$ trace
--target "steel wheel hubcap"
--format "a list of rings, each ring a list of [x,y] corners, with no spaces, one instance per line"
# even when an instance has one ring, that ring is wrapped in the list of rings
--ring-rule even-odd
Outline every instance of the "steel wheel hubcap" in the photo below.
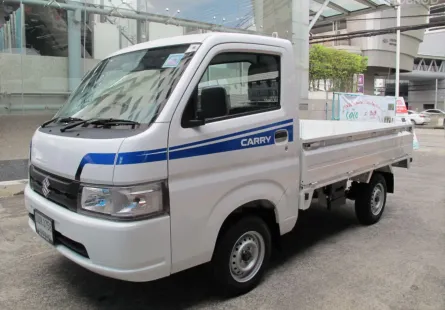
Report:
[[[259,233],[252,231],[243,234],[236,242],[231,252],[229,266],[232,277],[238,282],[246,282],[252,279],[258,272],[262,265],[265,254],[265,243],[263,238]]]
[[[381,211],[383,207],[384,203],[384,189],[382,184],[377,184],[374,189],[371,196],[371,211],[374,215],[378,215]]]

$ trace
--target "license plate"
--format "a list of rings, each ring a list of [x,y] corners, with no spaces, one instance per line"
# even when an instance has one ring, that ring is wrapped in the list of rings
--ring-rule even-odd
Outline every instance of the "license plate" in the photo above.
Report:
[[[44,239],[51,244],[54,244],[54,221],[42,213],[37,210],[35,210],[34,215],[36,232]]]

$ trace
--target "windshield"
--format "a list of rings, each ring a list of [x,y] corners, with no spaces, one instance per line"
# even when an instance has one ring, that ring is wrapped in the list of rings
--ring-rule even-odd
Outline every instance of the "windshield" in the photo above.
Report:
[[[141,123],[149,123],[153,122],[162,109],[191,59],[192,54],[185,54],[190,45],[180,45],[137,51],[119,55],[103,60],[89,73],[85,77],[78,88],[73,92],[68,100],[55,117],[60,118],[72,117],[81,119],[104,118],[111,118],[135,121]]]

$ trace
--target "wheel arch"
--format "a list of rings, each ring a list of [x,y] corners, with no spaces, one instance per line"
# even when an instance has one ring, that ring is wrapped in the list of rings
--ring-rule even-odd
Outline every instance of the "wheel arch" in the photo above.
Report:
[[[225,231],[242,218],[249,216],[257,216],[263,220],[269,228],[272,238],[273,244],[276,244],[280,237],[280,232],[278,212],[275,204],[269,200],[265,199],[257,199],[244,204],[238,207],[229,214],[224,221],[221,226],[218,232],[216,240],[215,245],[219,243],[220,237],[224,235]],[[213,249],[214,254],[215,249]]]
[[[285,222],[288,215],[285,204],[281,203],[286,190],[281,184],[268,180],[259,180],[254,182],[250,182],[237,187],[230,191],[215,204],[206,222],[206,226],[205,230],[206,236],[202,239],[205,243],[204,248],[206,252],[206,261],[211,260],[219,237],[224,228],[239,216],[248,214],[252,215],[255,214],[261,217],[274,230],[277,226],[279,231],[280,223]]]
[[[391,167],[389,166],[384,166],[386,167],[379,168],[374,171],[373,174],[375,174],[377,173],[383,176],[385,180],[387,189],[387,193],[394,193],[394,175]]]

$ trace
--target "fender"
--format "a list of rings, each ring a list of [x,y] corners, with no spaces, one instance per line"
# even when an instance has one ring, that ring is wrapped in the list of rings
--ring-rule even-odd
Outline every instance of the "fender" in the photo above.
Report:
[[[286,220],[286,212],[281,206],[280,201],[286,191],[280,184],[265,180],[263,181],[252,182],[236,188],[229,192],[218,201],[213,208],[211,213],[206,223],[206,237],[204,240],[205,257],[206,261],[210,261],[212,257],[218,235],[224,222],[233,211],[250,202],[258,200],[267,200],[273,205],[276,218],[279,225]]]
[[[280,200],[286,190],[280,184],[266,180],[257,180],[259,181],[249,182],[227,191],[213,206],[209,206],[211,210],[208,216],[204,221],[205,222],[200,241],[199,249],[194,257],[190,257],[185,260],[178,261],[172,264],[171,271],[172,274],[201,264],[209,262],[212,258],[218,235],[224,222],[233,211],[250,202],[258,200],[266,200],[275,206],[275,214],[279,224],[285,217],[286,212],[278,208]]]

